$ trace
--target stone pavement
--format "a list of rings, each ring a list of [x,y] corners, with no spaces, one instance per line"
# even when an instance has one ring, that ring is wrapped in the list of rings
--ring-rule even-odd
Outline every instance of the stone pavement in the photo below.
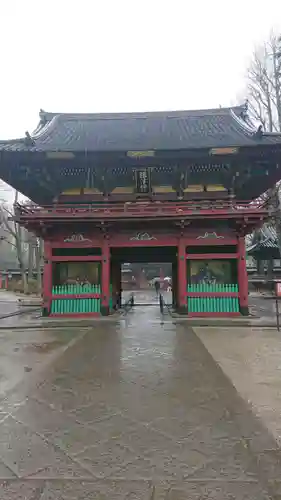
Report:
[[[249,296],[249,303],[251,314],[256,315],[260,317],[273,318],[275,317],[275,301],[266,299],[266,297],[271,296],[271,294],[269,293],[263,293],[265,294],[257,293],[251,293]]]
[[[280,454],[274,440],[241,398],[195,334],[184,325],[161,320],[158,308],[140,307],[117,322],[95,322],[95,328],[87,330],[59,357],[42,371],[40,376],[16,387],[0,404],[0,452],[1,500],[23,499],[27,500],[144,499],[196,500],[209,498],[219,500],[233,499],[240,500],[281,498],[281,473]]]
[[[212,328],[195,328],[194,330],[205,346],[241,395],[251,406],[254,413],[260,417],[274,437],[280,448],[281,441],[281,333],[274,329],[248,328],[234,328],[230,331],[224,328]]]
[[[50,363],[57,356],[61,355],[64,350],[79,338],[80,333],[82,335],[84,331],[81,327],[79,335],[74,329],[45,329],[41,328],[39,329],[14,329],[0,330],[0,398],[2,398],[18,384],[28,379]]]

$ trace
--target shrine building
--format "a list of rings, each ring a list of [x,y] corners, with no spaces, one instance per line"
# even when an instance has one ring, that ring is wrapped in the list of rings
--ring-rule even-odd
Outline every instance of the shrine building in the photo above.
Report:
[[[0,141],[0,177],[31,200],[30,204],[16,206],[15,215],[17,222],[44,239],[45,245],[43,288],[43,309],[45,315],[109,315],[119,301],[122,263],[147,262],[172,263],[173,303],[175,309],[191,316],[227,316],[248,314],[248,283],[246,267],[245,235],[268,220],[268,208],[258,197],[281,178],[281,134],[264,132],[250,123],[246,107],[169,112],[98,114],[73,114],[40,112],[40,121],[34,132],[20,139]]]

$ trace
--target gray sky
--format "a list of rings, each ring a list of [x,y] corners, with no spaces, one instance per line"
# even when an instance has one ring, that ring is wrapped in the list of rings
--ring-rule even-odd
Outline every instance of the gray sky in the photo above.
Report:
[[[281,0],[273,0],[170,0],[1,0],[1,25],[0,36],[1,58],[1,89],[0,138],[9,138],[23,135],[26,130],[32,131],[37,125],[39,108],[51,111],[80,112],[163,110],[213,107],[232,104],[241,93],[246,68],[254,45],[266,38],[271,28],[281,29]]]
[[[255,45],[263,41],[272,28],[281,33],[281,0],[189,0],[1,0],[1,27],[0,31],[1,65],[0,139],[22,136],[26,130],[32,131],[37,124],[39,110],[71,112],[94,112],[187,109],[223,106],[234,104],[243,89],[246,68]]]

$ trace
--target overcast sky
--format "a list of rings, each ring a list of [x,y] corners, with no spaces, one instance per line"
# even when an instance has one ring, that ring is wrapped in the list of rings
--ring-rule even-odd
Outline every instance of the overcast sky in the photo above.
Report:
[[[1,0],[0,18],[1,22],[0,36],[1,62],[0,139],[22,136],[26,130],[32,131],[37,124],[39,110],[71,112],[135,111],[185,109],[225,106],[234,104],[243,89],[246,69],[254,47],[265,39],[272,28],[281,32],[281,0],[165,0]]]

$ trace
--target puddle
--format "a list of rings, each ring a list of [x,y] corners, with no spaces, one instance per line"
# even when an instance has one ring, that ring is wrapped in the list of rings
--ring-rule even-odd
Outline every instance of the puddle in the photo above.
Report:
[[[25,352],[33,352],[45,354],[59,347],[64,343],[60,342],[62,341],[56,340],[55,341],[42,343],[34,343],[24,346],[22,350]]]

